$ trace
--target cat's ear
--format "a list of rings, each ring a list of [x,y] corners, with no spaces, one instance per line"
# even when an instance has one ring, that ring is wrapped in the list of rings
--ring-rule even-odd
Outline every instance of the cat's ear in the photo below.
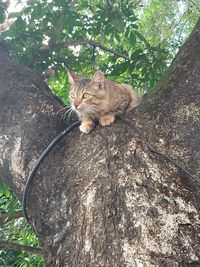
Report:
[[[68,79],[70,83],[70,84],[74,84],[80,80],[82,79],[82,78],[73,72],[71,70],[67,69],[68,73]]]
[[[104,86],[105,78],[103,73],[99,70],[93,75],[93,76],[91,80],[91,84],[95,84],[99,85],[98,88],[98,89],[102,89]]]

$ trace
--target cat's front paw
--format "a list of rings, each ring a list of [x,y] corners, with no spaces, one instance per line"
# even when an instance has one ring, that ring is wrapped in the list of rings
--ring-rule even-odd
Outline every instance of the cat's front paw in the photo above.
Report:
[[[100,118],[100,121],[99,121],[102,126],[104,126],[109,125],[113,123],[115,119],[115,116],[112,114],[107,114],[109,115],[105,115]]]
[[[94,123],[91,121],[87,121],[89,122],[82,122],[82,123],[79,128],[81,132],[88,134],[89,133],[93,130],[94,126]]]

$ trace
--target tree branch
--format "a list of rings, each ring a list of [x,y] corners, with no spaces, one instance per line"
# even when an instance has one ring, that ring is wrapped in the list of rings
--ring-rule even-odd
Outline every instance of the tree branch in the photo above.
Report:
[[[73,41],[61,43],[56,44],[53,46],[53,50],[57,51],[56,52],[63,48],[66,48],[70,46],[87,45],[92,45],[97,47],[118,57],[125,58],[123,59],[130,60],[129,56],[128,56],[110,48],[108,48],[93,40],[80,40],[78,41]]]
[[[14,220],[12,219],[17,219],[21,217],[23,217],[23,212],[20,210],[15,213],[11,215],[7,215],[7,214],[0,216],[0,224],[7,223],[9,221]]]
[[[31,253],[39,255],[43,255],[43,252],[41,248],[34,247],[28,246],[23,245],[11,242],[5,241],[0,241],[0,248],[6,248],[10,249],[21,250]]]

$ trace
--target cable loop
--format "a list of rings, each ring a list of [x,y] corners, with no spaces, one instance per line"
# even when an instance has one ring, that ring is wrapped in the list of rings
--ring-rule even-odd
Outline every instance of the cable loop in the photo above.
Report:
[[[30,191],[33,180],[33,178],[39,167],[46,157],[47,155],[57,142],[61,140],[64,136],[66,134],[70,132],[81,124],[81,121],[76,121],[56,136],[56,137],[47,147],[43,152],[36,162],[28,177],[23,195],[22,206],[24,215],[27,221],[30,222],[27,212],[27,205],[30,194]],[[162,157],[166,160],[170,162],[185,173],[188,176],[200,184],[200,179],[195,177],[191,174],[184,168],[172,158],[170,156],[163,154],[157,150],[157,149],[150,145],[146,138],[145,138],[143,134],[138,128],[133,125],[122,116],[117,116],[118,119],[122,122],[142,140],[151,152],[156,154]]]

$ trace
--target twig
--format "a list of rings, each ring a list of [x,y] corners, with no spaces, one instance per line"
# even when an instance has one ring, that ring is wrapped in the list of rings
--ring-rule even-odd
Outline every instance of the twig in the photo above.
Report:
[[[110,48],[108,48],[93,40],[80,40],[78,41],[73,41],[60,43],[53,45],[53,50],[58,51],[63,48],[66,48],[70,46],[86,45],[90,45],[95,46],[101,49],[102,50],[106,51],[113,54],[114,55],[123,58],[127,60],[130,60],[129,56],[128,56]]]
[[[23,245],[11,242],[5,241],[0,241],[0,248],[5,248],[17,250],[21,250],[31,253],[39,255],[43,255],[43,252],[41,248],[34,247],[28,246]]]
[[[23,217],[23,212],[20,210],[15,213],[11,215],[7,215],[7,214],[0,216],[0,224],[6,223],[12,220],[17,219],[21,217]]]

